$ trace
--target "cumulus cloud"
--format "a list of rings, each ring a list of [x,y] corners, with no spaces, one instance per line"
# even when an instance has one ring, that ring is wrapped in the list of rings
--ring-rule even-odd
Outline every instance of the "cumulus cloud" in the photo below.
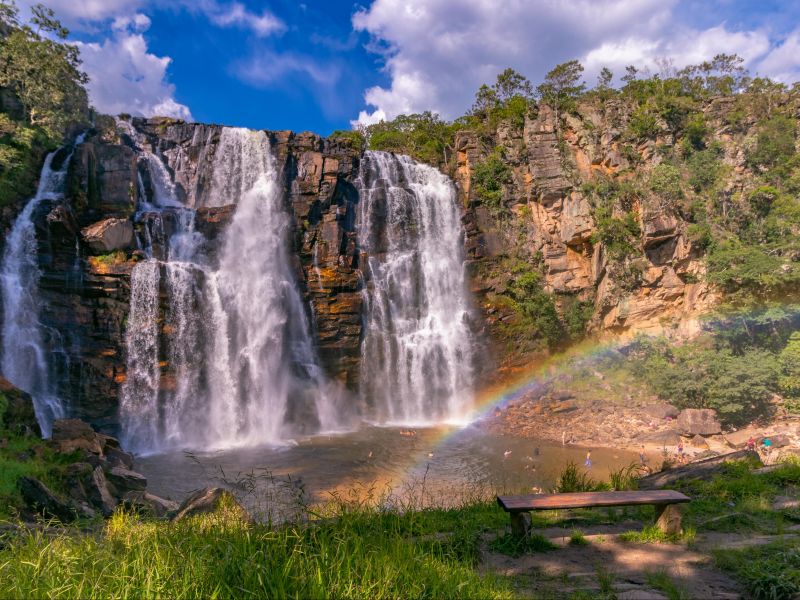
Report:
[[[390,84],[367,89],[364,98],[370,110],[361,111],[356,122],[366,124],[382,118],[393,118],[399,114],[430,109],[450,118],[461,114],[470,106],[474,92],[481,83],[492,82],[498,72],[509,66],[538,81],[555,64],[572,59],[582,60],[589,80],[605,65],[620,72],[628,63],[655,68],[657,59],[669,56],[677,67],[707,59],[720,52],[740,54],[748,64],[772,75],[782,71],[797,74],[800,34],[794,34],[778,48],[772,49],[767,31],[734,31],[722,23],[710,28],[697,29],[677,21],[678,0],[576,0],[566,3],[555,0],[509,0],[500,6],[493,0],[375,0],[369,7],[359,10],[353,17],[353,29],[370,34],[370,49],[383,56]]]
[[[785,83],[790,83],[798,80],[800,73],[800,27],[794,31],[784,40],[767,54],[756,66],[757,72],[764,75],[769,75]]]
[[[146,40],[142,34],[150,26],[150,20],[144,15],[137,14],[129,17],[118,17],[113,21],[111,37],[97,43],[78,43],[83,61],[83,67],[90,78],[88,89],[91,102],[99,112],[111,114],[127,113],[145,116],[167,116],[189,120],[193,120],[188,106],[175,101],[175,87],[167,81],[167,69],[171,61],[169,56],[160,57],[149,52]]]

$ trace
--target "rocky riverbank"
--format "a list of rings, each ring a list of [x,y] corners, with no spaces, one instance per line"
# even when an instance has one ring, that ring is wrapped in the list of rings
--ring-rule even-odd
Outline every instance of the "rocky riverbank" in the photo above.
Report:
[[[599,372],[591,372],[588,376],[571,378],[562,376],[534,385],[505,404],[494,409],[484,420],[483,425],[491,431],[521,437],[591,448],[596,447],[627,449],[638,452],[644,447],[648,465],[658,471],[664,461],[675,462],[681,459],[679,445],[683,447],[683,460],[695,460],[744,448],[752,437],[760,448],[765,437],[772,442],[769,460],[797,451],[800,447],[800,418],[780,413],[770,421],[752,424],[735,430],[724,430],[713,409],[680,409],[647,393],[628,382]]]

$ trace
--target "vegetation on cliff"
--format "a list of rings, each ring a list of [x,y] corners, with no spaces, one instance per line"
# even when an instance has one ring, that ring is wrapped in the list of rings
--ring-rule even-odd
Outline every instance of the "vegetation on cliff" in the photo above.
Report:
[[[77,47],[65,41],[68,32],[55,17],[53,11],[41,5],[35,5],[31,10],[33,16],[28,24],[18,21],[18,12],[13,2],[2,0],[0,4],[0,205],[14,203],[32,194],[44,154],[61,144],[74,128],[87,122],[89,113],[87,95],[85,88],[88,78],[80,69],[81,63]]]

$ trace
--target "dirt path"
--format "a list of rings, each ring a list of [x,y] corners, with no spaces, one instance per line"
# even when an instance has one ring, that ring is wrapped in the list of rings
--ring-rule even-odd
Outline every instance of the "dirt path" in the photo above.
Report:
[[[568,544],[571,530],[562,528],[536,530],[558,547],[554,550],[538,553],[529,553],[517,558],[486,550],[483,559],[483,569],[515,578],[520,596],[543,597],[567,597],[576,592],[613,596],[620,600],[668,599],[668,591],[682,593],[685,598],[730,599],[741,598],[740,588],[735,581],[715,567],[709,555],[687,547],[686,543],[672,544],[638,544],[620,541],[619,536],[622,532],[642,526],[636,522],[610,525],[599,525],[585,528],[584,533],[588,545],[576,546]]]

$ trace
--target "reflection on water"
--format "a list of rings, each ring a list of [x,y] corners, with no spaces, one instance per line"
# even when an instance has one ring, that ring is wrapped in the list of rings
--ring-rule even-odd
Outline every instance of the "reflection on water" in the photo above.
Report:
[[[308,437],[291,446],[246,448],[204,454],[174,453],[137,458],[136,468],[148,477],[148,490],[155,494],[180,500],[191,491],[205,486],[226,483],[245,496],[268,498],[269,503],[324,502],[336,494],[347,496],[384,495],[391,491],[395,497],[412,496],[419,499],[424,492],[425,503],[445,504],[478,494],[486,496],[499,492],[529,492],[535,487],[550,491],[559,473],[570,460],[583,466],[587,448],[565,447],[487,432],[476,426],[461,429],[437,428],[410,430],[394,428],[367,427],[345,434]],[[609,470],[624,467],[639,459],[634,453],[612,449],[592,449],[591,478],[608,480]]]

